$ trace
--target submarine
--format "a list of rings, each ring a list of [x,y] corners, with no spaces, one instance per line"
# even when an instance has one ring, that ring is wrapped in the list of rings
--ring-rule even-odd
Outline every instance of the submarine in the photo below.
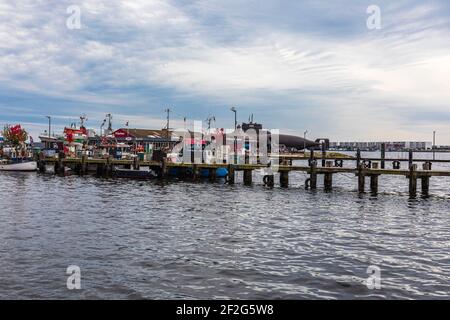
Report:
[[[280,147],[284,147],[287,149],[294,149],[298,150],[309,149],[315,149],[320,147],[320,141],[316,140],[316,141],[309,140],[298,136],[285,134],[278,134],[279,139],[278,143]],[[262,124],[254,122],[252,120],[247,123],[242,123],[241,127],[242,131],[246,132],[248,130],[254,130],[258,134],[263,128]],[[270,130],[269,132],[269,138],[271,135]]]

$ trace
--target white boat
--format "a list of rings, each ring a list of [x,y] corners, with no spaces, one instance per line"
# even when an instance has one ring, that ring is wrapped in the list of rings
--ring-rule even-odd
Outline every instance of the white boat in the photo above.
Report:
[[[37,162],[35,161],[12,162],[6,160],[2,160],[1,162],[0,160],[0,171],[26,171],[28,172],[33,171],[37,171]]]

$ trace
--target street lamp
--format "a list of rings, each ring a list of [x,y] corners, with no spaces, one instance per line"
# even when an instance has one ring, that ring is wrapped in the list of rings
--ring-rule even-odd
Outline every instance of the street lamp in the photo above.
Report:
[[[235,117],[235,130],[237,127],[237,109],[234,107],[233,107],[230,109],[233,113],[234,111]]]
[[[49,128],[48,135],[50,139],[51,137],[51,116],[45,116],[48,118]]]
[[[106,123],[106,119],[104,119],[100,127],[100,137],[104,136],[103,135],[103,127],[104,127]]]
[[[435,156],[436,144],[436,131],[433,131],[433,148],[432,146],[433,152],[433,160],[435,160]]]
[[[237,127],[237,111],[235,107],[233,107],[230,109],[233,113],[234,111],[235,119],[235,124],[234,141],[234,164],[237,164],[237,135],[236,131]]]

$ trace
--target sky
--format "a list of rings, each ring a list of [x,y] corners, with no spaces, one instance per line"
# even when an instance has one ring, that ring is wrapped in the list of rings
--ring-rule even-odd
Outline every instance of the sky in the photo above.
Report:
[[[234,115],[229,108],[236,106],[239,121],[246,121],[251,114],[267,128],[300,135],[307,129],[309,138],[329,138],[333,141],[431,141],[433,131],[437,130],[437,144],[450,144],[450,1],[371,1],[224,0],[140,0],[32,1],[1,0],[0,5],[0,125],[21,123],[35,139],[47,126],[47,115],[51,115],[55,132],[77,120],[81,114],[87,114],[87,127],[99,128],[106,113],[113,113],[113,127],[123,127],[128,120],[130,127],[159,129],[165,126],[165,108],[171,108],[171,127],[183,127],[183,116],[189,123],[215,115],[217,127],[234,127]],[[368,28],[367,21],[373,14],[366,9],[375,4],[380,10],[380,29]],[[73,28],[73,11],[67,11],[72,4],[80,8],[80,28]]]

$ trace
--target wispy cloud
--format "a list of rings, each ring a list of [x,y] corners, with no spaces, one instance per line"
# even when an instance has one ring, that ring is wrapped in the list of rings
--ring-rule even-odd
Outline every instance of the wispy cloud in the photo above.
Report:
[[[17,1],[7,0],[0,3],[0,121],[36,119],[50,113],[60,117],[60,126],[66,118],[87,112],[93,123],[101,120],[106,112],[116,112],[118,119],[134,118],[136,124],[148,127],[164,125],[162,109],[169,105],[180,115],[203,120],[210,112],[217,116],[219,126],[231,123],[230,105],[238,105],[242,121],[252,112],[269,127],[281,127],[293,132],[308,129],[316,136],[328,136],[334,139],[427,139],[431,127],[450,137],[450,130],[443,119],[449,118],[450,79],[449,6],[446,1],[377,1],[382,13],[382,30],[367,30],[366,25],[368,1],[335,1],[331,2],[311,1],[188,1],[77,1],[82,13],[80,30],[66,29],[66,8],[74,3],[67,1]],[[439,119],[423,116],[431,112],[440,115]],[[9,110],[23,110],[18,115]]]

